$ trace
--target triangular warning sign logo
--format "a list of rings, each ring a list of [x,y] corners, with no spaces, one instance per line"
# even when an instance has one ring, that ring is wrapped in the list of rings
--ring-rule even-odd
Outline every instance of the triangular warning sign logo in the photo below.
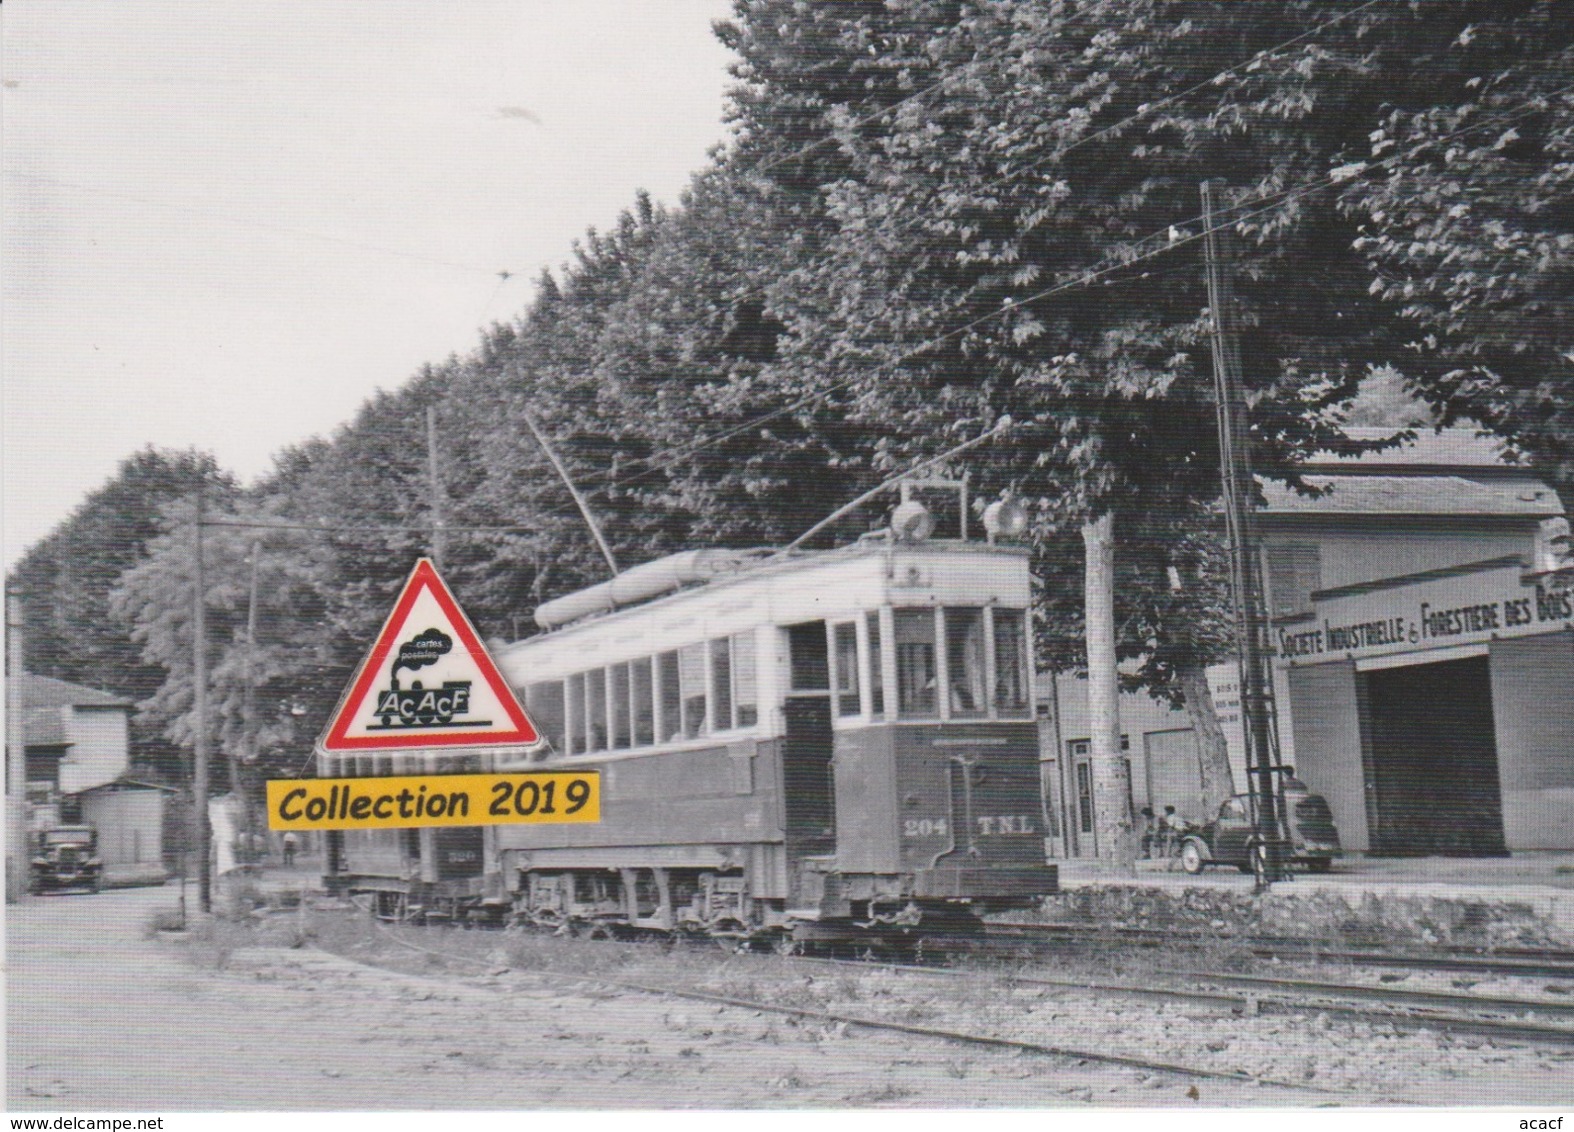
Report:
[[[430,560],[422,557],[416,565],[370,651],[353,678],[318,746],[324,751],[334,753],[539,744],[540,737]]]

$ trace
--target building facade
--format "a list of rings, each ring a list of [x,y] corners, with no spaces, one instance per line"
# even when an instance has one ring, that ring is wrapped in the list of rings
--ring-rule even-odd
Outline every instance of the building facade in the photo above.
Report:
[[[1442,430],[1395,451],[1311,461],[1305,469],[1312,496],[1269,484],[1261,522],[1272,629],[1274,685],[1282,745],[1303,780],[1329,800],[1345,847],[1377,854],[1496,855],[1517,850],[1574,849],[1574,570],[1567,553],[1567,523],[1557,495],[1527,470],[1507,461],[1495,443],[1466,430]]]

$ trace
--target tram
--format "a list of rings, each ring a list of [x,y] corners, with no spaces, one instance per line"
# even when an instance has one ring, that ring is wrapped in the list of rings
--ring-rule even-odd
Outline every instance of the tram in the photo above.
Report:
[[[497,763],[496,770],[597,770],[601,776],[602,821],[595,825],[507,825],[488,830],[488,871],[508,894],[515,917],[577,933],[611,934],[640,929],[746,937],[833,938],[873,930],[915,931],[974,919],[979,912],[1027,905],[1056,890],[1056,870],[1047,863],[1033,696],[1027,553],[1021,549],[956,540],[901,538],[891,529],[839,549],[796,553],[693,551],[658,560],[538,608],[541,634],[493,653],[548,745],[530,757]]]

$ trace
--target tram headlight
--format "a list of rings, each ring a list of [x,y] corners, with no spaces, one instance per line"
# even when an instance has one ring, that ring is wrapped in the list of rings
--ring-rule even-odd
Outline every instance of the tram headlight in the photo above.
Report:
[[[934,519],[928,510],[918,501],[909,499],[901,503],[893,510],[890,522],[891,528],[896,539],[903,542],[921,542],[930,537],[934,528]]]
[[[1006,499],[993,502],[984,511],[982,519],[988,537],[991,542],[997,537],[1014,538],[1018,537],[1027,530],[1028,516],[1025,507],[1013,500]]]

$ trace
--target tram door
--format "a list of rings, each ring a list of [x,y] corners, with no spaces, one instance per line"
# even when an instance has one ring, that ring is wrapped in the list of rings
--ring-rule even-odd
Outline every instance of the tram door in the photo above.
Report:
[[[793,856],[829,854],[835,851],[835,795],[832,763],[833,739],[826,628],[824,621],[788,626],[790,666],[790,682],[784,707],[785,725],[783,768],[787,848]]]

